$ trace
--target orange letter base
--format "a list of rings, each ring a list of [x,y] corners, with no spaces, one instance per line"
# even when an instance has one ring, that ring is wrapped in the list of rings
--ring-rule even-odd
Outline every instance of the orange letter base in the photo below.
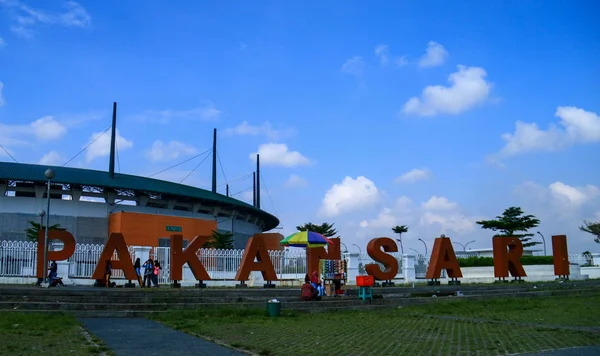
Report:
[[[393,239],[386,237],[380,237],[370,240],[367,246],[367,253],[374,261],[382,263],[384,266],[385,270],[381,270],[378,264],[374,263],[368,264],[365,267],[367,274],[374,277],[377,280],[383,280],[390,281],[383,286],[389,286],[393,285],[390,280],[394,279],[398,272],[398,262],[396,258],[385,252],[397,252],[398,248],[397,245]]]
[[[131,280],[137,280],[138,278],[136,273],[126,244],[123,235],[120,233],[111,233],[99,259],[98,263],[91,279],[99,280],[104,279],[104,274],[107,260],[111,260],[113,270],[118,269],[123,270],[126,279]],[[112,260],[113,255],[116,250],[119,260]]]
[[[197,281],[200,281],[196,286],[200,288],[207,287],[202,281],[211,279],[203,265],[196,254],[197,252],[210,238],[209,236],[196,236],[186,248],[182,250],[183,242],[183,235],[177,234],[172,234],[170,238],[171,242],[171,246],[170,251],[171,255],[170,266],[170,277],[173,282],[173,287],[178,289],[181,285],[177,282],[183,279],[183,267],[185,263],[188,263],[189,267]]]
[[[439,284],[438,278],[440,278],[442,269],[446,269],[448,276],[452,279],[447,283],[452,285],[461,283],[456,279],[463,277],[459,264],[454,252],[450,238],[444,237],[440,237],[435,239],[432,253],[427,271],[426,278],[431,280],[428,284]]]
[[[54,230],[50,229],[48,232],[48,241],[55,239],[62,241],[64,245],[62,250],[56,251],[48,251],[47,256],[47,262],[52,261],[62,261],[67,259],[72,256],[75,251],[76,245],[75,239],[72,234],[64,230]],[[36,278],[44,278],[44,275],[48,275],[47,271],[44,271],[44,251],[45,229],[40,229],[38,232],[38,244],[37,259]]]
[[[566,235],[553,235],[552,238],[553,258],[554,262],[554,274],[562,278],[568,279],[568,277],[570,274],[570,265],[568,260],[568,256],[567,241]]]
[[[247,242],[244,254],[242,258],[240,267],[234,279],[242,283],[237,287],[242,287],[246,286],[245,281],[247,281],[251,272],[256,271],[261,271],[263,278],[267,283],[264,287],[274,287],[274,285],[269,283],[270,281],[274,281],[278,280],[274,267],[270,258],[263,239],[252,236]]]
[[[522,242],[517,237],[496,236],[492,238],[493,244],[494,276],[503,280],[511,274],[517,280],[521,280],[521,277],[525,277],[527,276],[519,258],[523,255],[523,249]]]

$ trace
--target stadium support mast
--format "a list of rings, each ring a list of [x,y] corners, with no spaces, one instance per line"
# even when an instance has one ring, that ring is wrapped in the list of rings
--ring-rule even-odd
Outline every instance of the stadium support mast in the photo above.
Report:
[[[256,165],[256,207],[260,209],[261,204],[260,203],[260,156],[258,153],[256,156],[257,167]]]
[[[212,192],[215,193],[217,192],[217,130],[215,127],[213,134],[213,145],[212,152],[213,156],[212,163]]]
[[[256,172],[253,172],[253,206],[256,207]]]
[[[116,118],[117,104],[115,101],[113,104],[113,113],[112,117],[111,136],[110,147],[109,170],[109,174],[110,178],[114,178],[115,166],[116,141]]]

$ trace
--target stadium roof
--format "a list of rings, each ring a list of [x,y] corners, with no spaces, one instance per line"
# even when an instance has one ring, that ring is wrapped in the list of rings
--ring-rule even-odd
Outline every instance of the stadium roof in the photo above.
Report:
[[[206,190],[186,185],[161,180],[126,174],[114,173],[114,179],[110,177],[108,172],[102,171],[67,167],[51,166],[5,162],[0,162],[0,181],[47,182],[44,173],[49,167],[55,171],[55,176],[52,182],[64,184],[101,187],[103,188],[131,190],[171,196],[181,201],[192,200],[200,202],[207,202],[219,207],[233,209],[255,216],[264,221],[266,231],[278,227],[279,219],[269,213],[239,200]]]

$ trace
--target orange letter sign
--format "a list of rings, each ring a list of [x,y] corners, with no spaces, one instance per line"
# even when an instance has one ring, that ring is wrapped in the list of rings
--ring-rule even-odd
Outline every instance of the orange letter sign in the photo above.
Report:
[[[265,281],[277,281],[277,276],[263,239],[259,238],[251,237],[247,242],[244,254],[242,258],[241,264],[235,277],[235,280],[240,281],[247,281],[251,271],[260,271]]]
[[[448,277],[454,279],[463,277],[459,264],[454,252],[450,238],[444,237],[435,238],[433,249],[426,276],[427,279],[439,279],[441,275],[441,270],[444,269],[447,271]]]
[[[54,239],[62,241],[64,245],[62,250],[56,251],[48,251],[47,256],[47,261],[59,261],[66,260],[72,256],[75,251],[75,240],[72,234],[65,230],[56,230],[50,229],[48,232],[48,241]],[[40,229],[38,232],[38,240],[37,263],[36,274],[37,278],[44,278],[44,275],[48,273],[44,271],[44,251],[45,229]]]
[[[319,262],[321,259],[334,260],[341,260],[340,242],[340,238],[329,238],[334,244],[329,244],[327,250],[323,247],[311,248],[307,248],[306,253],[307,253],[308,267],[307,273],[311,276],[314,271],[319,271]]]
[[[381,237],[370,240],[367,246],[367,253],[374,261],[382,263],[385,267],[385,271],[381,270],[378,264],[374,263],[368,264],[365,267],[367,274],[372,276],[377,280],[390,280],[394,279],[398,272],[398,262],[396,258],[385,252],[398,252],[398,248],[397,245],[393,239],[386,237]]]
[[[170,276],[171,280],[178,281],[183,279],[183,265],[187,262],[196,280],[202,281],[211,279],[198,257],[195,253],[211,238],[208,236],[196,236],[184,251],[182,250],[183,240],[183,235],[178,234],[174,234],[170,236],[171,245]]]
[[[107,260],[111,260],[113,269],[122,269],[124,272],[125,278],[131,280],[137,280],[138,278],[132,263],[127,246],[126,246],[123,235],[120,233],[111,233],[99,259],[98,263],[91,279],[103,279]],[[112,260],[113,255],[116,250],[119,260]]]
[[[523,255],[523,249],[522,242],[517,237],[496,236],[492,238],[493,244],[494,274],[496,278],[507,277],[509,272],[514,277],[527,277],[519,258]]]
[[[568,255],[567,242],[566,235],[553,235],[552,238],[553,255],[554,265],[554,274],[560,277],[567,278],[570,273],[570,265],[568,259]]]

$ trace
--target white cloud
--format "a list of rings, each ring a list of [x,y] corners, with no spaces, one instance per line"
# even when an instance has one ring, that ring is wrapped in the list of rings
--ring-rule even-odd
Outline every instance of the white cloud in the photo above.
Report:
[[[422,180],[426,180],[431,178],[431,172],[427,169],[413,169],[403,174],[399,177],[396,179],[396,183],[414,183]]]
[[[421,58],[419,62],[419,67],[429,67],[438,66],[444,63],[445,59],[448,57],[448,53],[446,49],[440,44],[434,41],[430,41],[427,47],[426,52]]]
[[[430,199],[423,203],[422,202],[422,206],[425,210],[432,211],[444,211],[453,210],[458,208],[457,204],[449,201],[446,197],[431,196]]]
[[[0,47],[4,46],[6,44],[3,38],[1,36],[0,38]]]
[[[13,0],[11,1],[0,1],[0,6],[4,6],[12,10],[8,13],[12,15],[13,19],[18,25],[11,26],[11,31],[20,37],[30,39],[34,37],[34,32],[32,28],[38,24],[55,25],[70,27],[89,28],[91,25],[91,17],[84,7],[78,3],[73,1],[68,1],[64,3],[64,11],[57,13],[53,13],[38,9],[33,8],[19,1]]]
[[[167,124],[176,120],[195,120],[210,121],[217,120],[222,113],[211,103],[204,105],[204,106],[187,110],[173,110],[169,109],[165,110],[149,110],[131,117],[135,120],[146,122],[146,121],[155,122],[163,124]]]
[[[193,146],[177,141],[173,140],[166,144],[160,140],[156,140],[153,144],[151,148],[146,153],[150,160],[155,161],[160,161],[176,159],[181,156],[186,155],[190,155],[195,153],[198,151]]]
[[[275,130],[269,122],[266,122],[259,126],[250,124],[246,121],[244,121],[235,127],[226,129],[226,134],[233,135],[247,135],[256,136],[263,135],[273,140],[284,137],[290,136],[294,134],[294,129]]]
[[[47,153],[38,161],[38,164],[42,165],[46,165],[55,166],[60,164],[60,162],[64,161],[60,154],[55,151],[51,151]]]
[[[389,61],[389,50],[387,45],[379,45],[377,46],[376,46],[374,51],[376,56],[380,59],[381,66],[382,65],[387,65]]]
[[[406,56],[401,56],[396,59],[396,65],[400,67],[404,67],[408,65],[409,64],[408,60]]]
[[[256,154],[260,154],[260,163],[266,165],[276,165],[288,167],[291,167],[310,164],[312,162],[298,151],[289,151],[287,144],[271,143],[259,145],[258,151],[250,154],[249,156],[251,160],[256,161]]]
[[[4,83],[0,82],[0,106],[4,105],[3,90],[4,85],[2,84]]]
[[[89,146],[86,151],[86,162],[89,163],[95,159],[101,157],[108,156],[110,153],[110,144],[111,138],[109,132],[99,132],[93,133],[88,141]],[[133,142],[126,139],[120,135],[117,129],[116,136],[116,148],[121,152],[132,147],[133,146]]]
[[[323,199],[320,214],[327,217],[334,217],[344,213],[347,213],[370,207],[379,202],[381,195],[374,182],[364,176],[360,176],[354,179],[348,176],[346,176],[341,183],[335,184],[328,190]]]
[[[36,137],[41,140],[44,141],[56,140],[61,138],[67,133],[67,128],[58,122],[51,116],[46,116],[35,121],[30,125]]]
[[[383,234],[383,236],[391,236],[391,228],[397,225],[409,225],[409,236],[415,235],[425,237],[428,239],[432,236],[438,236],[441,234],[456,234],[463,235],[474,231],[476,227],[475,221],[479,220],[479,217],[469,216],[462,213],[457,203],[451,202],[445,197],[432,196],[426,201],[417,206],[413,205],[412,200],[405,196],[401,196],[392,207],[384,207],[380,212],[376,218],[369,220],[364,220],[360,222],[359,226],[364,229],[368,229],[371,235]]]
[[[576,107],[558,107],[555,116],[560,118],[560,126],[552,123],[547,130],[540,129],[536,123],[525,123],[518,120],[515,124],[515,131],[512,133],[505,133],[501,137],[505,144],[503,148],[495,155],[488,157],[492,161],[499,158],[512,156],[527,152],[540,151],[557,151],[572,145],[588,143],[600,142],[600,116],[593,112],[589,112]]]
[[[27,146],[32,147],[35,143],[31,136],[41,142],[55,140],[59,139],[65,135],[67,131],[66,127],[57,121],[52,116],[48,116],[37,120],[29,124],[21,125],[4,124],[0,123],[0,142],[5,148],[9,147],[20,146],[24,147]]]
[[[413,97],[406,102],[401,113],[423,116],[433,116],[439,114],[445,114],[456,115],[464,112],[484,102],[489,96],[492,84],[486,81],[487,72],[482,68],[478,67],[467,67],[461,65],[457,66],[458,71],[450,74],[448,79],[451,84],[450,88],[439,85],[428,86],[424,89],[421,98]]]
[[[593,185],[589,185],[581,187],[576,187],[570,186],[562,182],[558,181],[549,185],[550,193],[557,199],[571,206],[576,208],[594,199],[600,195],[600,189]]]
[[[363,60],[360,56],[354,56],[354,57],[348,60],[342,65],[341,70],[343,72],[352,75],[357,76],[361,76],[363,72],[365,65],[364,61]]]
[[[296,174],[291,174],[289,178],[285,181],[284,186],[288,188],[302,188],[307,186],[308,185],[308,181],[302,177]]]

